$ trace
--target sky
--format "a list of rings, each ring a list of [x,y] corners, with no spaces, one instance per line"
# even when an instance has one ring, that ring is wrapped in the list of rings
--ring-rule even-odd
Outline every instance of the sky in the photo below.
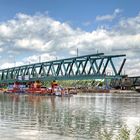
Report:
[[[46,61],[70,57],[76,56],[77,47],[79,51],[79,55],[93,54],[97,52],[102,52],[106,54],[126,54],[127,58],[124,70],[126,74],[131,75],[129,76],[139,75],[140,65],[140,55],[139,57],[140,49],[140,0],[106,0],[52,0],[26,0],[22,1],[18,0],[0,0],[0,69],[27,64],[39,62],[39,58],[41,58],[41,62]]]

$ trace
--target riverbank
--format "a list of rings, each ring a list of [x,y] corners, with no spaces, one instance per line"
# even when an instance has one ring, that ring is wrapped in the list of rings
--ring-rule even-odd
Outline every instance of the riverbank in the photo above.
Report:
[[[140,93],[138,91],[134,90],[125,90],[117,89],[119,90],[113,89],[112,90],[111,88],[110,93]]]
[[[104,89],[98,88],[100,89],[92,88],[80,88],[76,89],[74,88],[70,88],[70,91],[75,91],[77,93],[140,93],[138,91],[134,90],[128,90],[114,89]]]

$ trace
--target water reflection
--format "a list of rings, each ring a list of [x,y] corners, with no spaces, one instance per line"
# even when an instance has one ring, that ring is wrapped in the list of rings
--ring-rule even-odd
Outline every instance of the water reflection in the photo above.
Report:
[[[71,140],[72,139],[78,140],[85,139],[96,139],[98,140],[101,132],[102,131],[107,128],[111,133],[115,133],[123,124],[128,123],[128,125],[132,126],[134,121],[132,120],[137,119],[135,125],[139,124],[140,112],[139,105],[140,107],[140,95],[138,94],[87,94],[79,95],[69,98],[64,97],[64,98],[59,97],[35,96],[22,95],[10,94],[0,94],[0,134],[1,138],[10,139],[26,139],[30,140],[36,139],[34,140],[42,139],[46,140],[59,139]]]

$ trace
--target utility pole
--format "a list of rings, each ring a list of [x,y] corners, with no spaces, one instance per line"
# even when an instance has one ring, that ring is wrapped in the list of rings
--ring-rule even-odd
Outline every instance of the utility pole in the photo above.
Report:
[[[41,56],[39,56],[39,63],[41,63]]]
[[[14,57],[14,67],[16,67],[16,63],[15,56]]]
[[[77,49],[77,58],[78,56],[79,55],[78,48]]]

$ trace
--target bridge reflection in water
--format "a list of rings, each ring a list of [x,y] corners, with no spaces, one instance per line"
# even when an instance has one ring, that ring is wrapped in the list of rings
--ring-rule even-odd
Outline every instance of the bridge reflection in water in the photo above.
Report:
[[[33,139],[42,139],[46,140],[59,139],[64,139],[68,140],[75,139],[81,140],[84,139],[99,139],[100,134],[104,129],[108,129],[111,133],[116,133],[116,129],[117,130],[128,120],[128,116],[134,118],[138,120],[137,123],[138,124],[140,116],[140,112],[139,108],[140,104],[140,95],[136,94],[86,94],[78,95],[71,98],[49,97],[38,96],[16,95],[17,94],[10,95],[0,94],[0,134],[1,138],[17,140],[20,139],[32,140]]]

